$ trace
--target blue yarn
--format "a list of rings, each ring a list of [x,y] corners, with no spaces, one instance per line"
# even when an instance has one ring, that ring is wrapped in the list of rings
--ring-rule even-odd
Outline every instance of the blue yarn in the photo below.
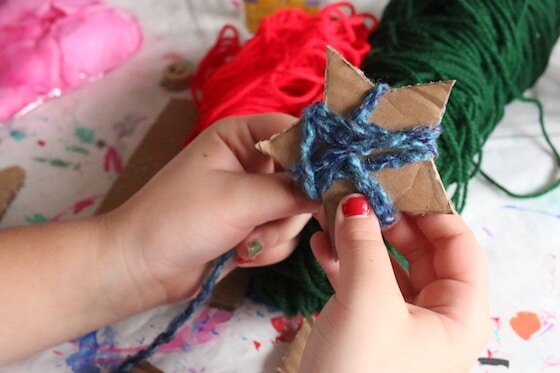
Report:
[[[409,130],[390,131],[368,121],[379,99],[390,87],[386,84],[379,84],[370,90],[362,103],[349,118],[330,111],[323,102],[317,102],[305,110],[301,121],[303,125],[303,137],[300,149],[302,158],[289,170],[295,180],[300,180],[307,195],[313,199],[320,199],[323,193],[331,187],[336,180],[342,179],[351,180],[358,192],[366,196],[384,228],[395,221],[395,209],[389,196],[371,173],[387,168],[398,168],[412,163],[436,158],[438,154],[436,140],[441,132],[441,124],[431,127],[423,124]]]
[[[149,346],[128,358],[113,372],[120,373],[126,373],[131,372],[133,368],[146,360],[154,354],[160,346],[173,340],[178,330],[194,313],[198,307],[205,303],[210,299],[218,278],[224,267],[234,255],[234,250],[231,250],[216,259],[213,269],[207,274],[203,281],[199,292],[194,299],[190,301],[184,311],[173,318],[169,323],[166,329],[155,338]]]

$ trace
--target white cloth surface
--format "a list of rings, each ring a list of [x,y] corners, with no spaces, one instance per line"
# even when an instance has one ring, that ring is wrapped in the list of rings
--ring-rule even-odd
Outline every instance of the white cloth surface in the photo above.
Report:
[[[47,102],[24,116],[0,125],[0,169],[15,164],[20,165],[28,171],[25,185],[1,222],[4,227],[91,215],[116,178],[121,167],[107,156],[108,149],[113,149],[124,165],[169,99],[174,96],[160,88],[159,80],[170,55],[179,54],[197,62],[214,42],[218,32],[226,22],[242,27],[240,1],[214,0],[110,0],[113,4],[127,9],[137,16],[146,38],[142,50],[128,62],[101,79],[64,96]],[[468,203],[463,215],[481,243],[488,260],[493,331],[487,346],[480,354],[480,358],[497,358],[507,360],[509,367],[476,363],[472,372],[560,372],[560,234],[560,189],[539,198],[523,200],[508,197],[476,176],[470,183]],[[150,362],[167,372],[275,372],[293,329],[301,319],[290,319],[260,304],[248,300],[234,313],[205,308],[183,328],[177,340],[164,348]],[[513,190],[521,192],[531,191],[560,177],[558,170],[539,130],[537,111],[533,106],[515,101],[507,107],[506,115],[484,147],[483,169]],[[183,306],[178,305],[149,311],[103,329],[86,339],[66,343],[4,368],[0,372],[98,372],[95,368],[77,370],[77,363],[70,360],[71,355],[90,360],[101,366],[119,360],[149,342]],[[548,70],[529,93],[544,102],[545,122],[555,144],[560,147],[560,45],[555,48]],[[535,316],[541,325],[528,340],[522,339],[511,324],[512,319]],[[384,2],[354,1],[358,8],[379,14]],[[93,342],[96,347],[93,351],[80,350],[79,343]]]

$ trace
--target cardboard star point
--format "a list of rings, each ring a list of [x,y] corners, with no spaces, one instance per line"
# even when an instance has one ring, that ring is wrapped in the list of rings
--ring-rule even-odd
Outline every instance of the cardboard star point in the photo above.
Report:
[[[420,125],[435,126],[441,123],[445,109],[454,81],[442,81],[390,89],[381,96],[376,107],[371,114],[370,122],[390,130],[408,130]],[[396,210],[415,214],[438,213],[453,213],[453,209],[433,160],[409,164],[400,168],[386,168],[373,174],[389,196]],[[363,73],[348,62],[332,48],[328,48],[324,95],[324,102],[331,111],[348,116],[359,106],[374,85]],[[260,142],[256,145],[260,151],[272,157],[287,169],[301,158],[300,145],[302,138],[302,123],[297,122],[294,126],[268,140]],[[349,180],[337,180],[321,197],[331,229],[338,204],[344,196],[357,191]]]

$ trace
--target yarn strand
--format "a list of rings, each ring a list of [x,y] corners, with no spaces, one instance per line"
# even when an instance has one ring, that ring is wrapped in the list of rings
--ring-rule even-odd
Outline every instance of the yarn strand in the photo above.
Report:
[[[207,274],[203,280],[200,290],[196,297],[189,302],[183,312],[174,317],[169,323],[164,331],[159,334],[150,344],[149,346],[128,358],[117,367],[114,371],[116,373],[127,373],[131,372],[133,368],[145,361],[153,355],[161,345],[172,341],[180,327],[195,313],[200,306],[208,302],[211,296],[217,281],[226,264],[230,261],[234,254],[233,250],[222,255],[215,261],[213,269]]]
[[[528,199],[542,196],[559,187],[560,185],[560,179],[557,179],[549,184],[533,192],[521,193],[514,192],[497,181],[482,170],[480,170],[480,174],[490,183],[497,188],[509,196],[520,199]],[[541,101],[531,98],[524,97],[520,99],[521,101],[534,104],[537,108],[539,113],[539,121],[541,132],[554,158],[556,167],[557,165],[560,170],[560,155],[557,149],[552,142],[545,126],[544,115],[544,111]]]

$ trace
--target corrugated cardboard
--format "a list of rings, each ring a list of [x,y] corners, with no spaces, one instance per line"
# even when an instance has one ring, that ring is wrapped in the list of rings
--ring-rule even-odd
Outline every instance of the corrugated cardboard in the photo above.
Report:
[[[241,303],[247,292],[247,288],[250,281],[250,277],[248,271],[243,268],[237,268],[227,275],[224,279],[217,283],[212,294],[209,304],[212,307],[223,309],[229,311],[235,310]]]
[[[282,360],[281,366],[277,369],[279,373],[298,373],[301,360],[305,346],[311,332],[314,322],[313,318],[307,318],[302,324],[299,330],[294,339],[288,348]]]
[[[191,132],[197,117],[197,112],[193,102],[189,100],[172,99],[165,108],[150,129],[109,191],[97,211],[98,214],[109,211],[119,206],[137,191],[184,147],[186,136]]]
[[[392,89],[382,95],[369,121],[390,130],[410,129],[419,125],[435,126],[441,122],[449,95],[455,81],[446,81]],[[433,161],[426,161],[408,165],[401,168],[385,169],[373,174],[388,194],[397,210],[416,214],[435,213],[451,213],[453,210]],[[325,103],[330,110],[346,116],[357,108],[373,85],[362,72],[351,65],[330,47],[327,51],[327,64],[325,88]],[[271,156],[286,168],[297,162],[301,155],[299,147],[302,136],[302,124],[298,121],[294,126],[266,141],[260,142],[256,145],[259,150]],[[331,233],[336,209],[341,198],[356,191],[350,181],[340,180],[334,183],[332,187],[323,194],[322,198]]]
[[[133,368],[132,373],[164,373],[163,371],[150,364],[149,362],[144,362],[139,365]]]
[[[7,168],[0,171],[0,220],[3,215],[15,197],[16,197],[17,193],[23,184],[25,177],[25,173],[24,169],[18,166],[14,166]]]

